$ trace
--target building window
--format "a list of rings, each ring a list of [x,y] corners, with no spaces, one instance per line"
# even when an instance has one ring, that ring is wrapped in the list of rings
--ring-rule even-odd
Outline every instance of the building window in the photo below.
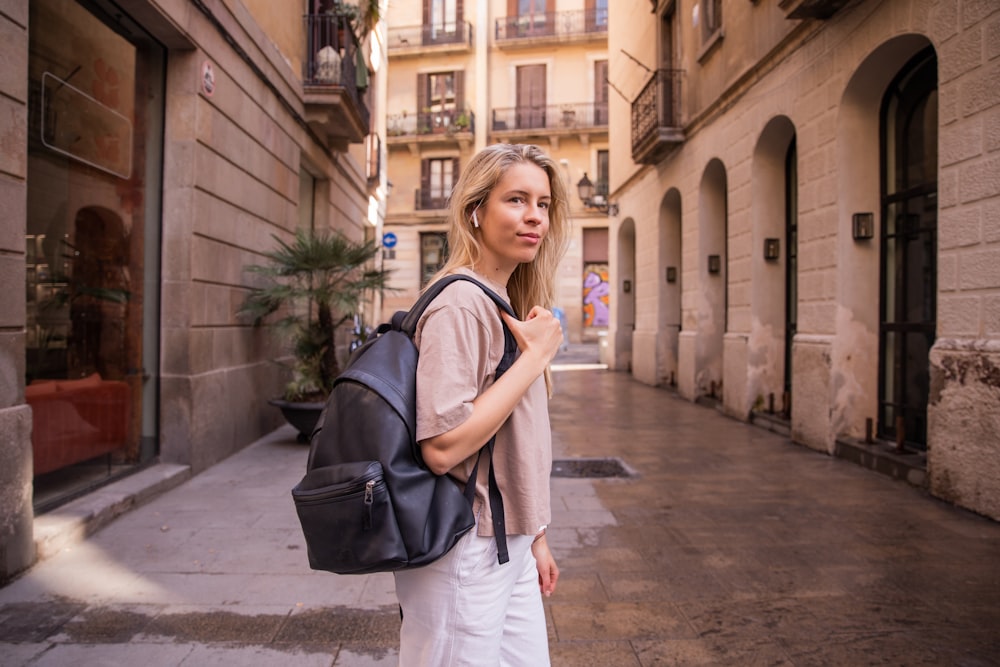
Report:
[[[608,113],[609,90],[608,77],[608,60],[599,60],[594,62],[594,126],[607,125],[609,120]]]
[[[722,24],[722,0],[702,0],[701,4],[702,18],[701,16],[702,32],[702,41],[707,42],[717,34],[721,30]]]
[[[417,83],[419,112],[417,134],[443,133],[449,131],[464,108],[464,71],[457,70],[442,72],[419,74]]]
[[[433,158],[422,160],[421,165],[421,187],[418,191],[416,206],[418,210],[446,209],[454,182],[458,174],[458,158]]]
[[[516,124],[519,129],[546,127],[546,65],[542,64],[518,66],[516,70]]]
[[[447,232],[426,232],[420,234],[421,266],[420,287],[424,288],[430,281],[443,267],[448,257]]]
[[[514,31],[508,36],[517,37],[526,37],[551,35],[554,27],[554,21],[549,20],[547,13],[548,9],[546,0],[508,0],[508,17],[517,17],[508,27]]]
[[[600,195],[606,199],[609,191],[609,151],[606,149],[597,151],[597,167],[596,171],[597,179],[595,185],[595,195]]]
[[[587,0],[586,5],[586,22],[588,31],[593,31],[598,30],[602,31],[607,30],[608,20],[608,0]]]
[[[463,0],[423,0],[423,44],[442,44],[463,42],[465,38],[463,27]]]

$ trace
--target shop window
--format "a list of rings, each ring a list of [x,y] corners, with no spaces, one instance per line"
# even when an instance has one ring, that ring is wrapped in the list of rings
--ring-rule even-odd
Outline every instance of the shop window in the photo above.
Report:
[[[37,0],[29,4],[29,121],[26,241],[27,252],[26,289],[25,397],[33,412],[34,504],[39,513],[129,470],[156,455],[155,382],[149,382],[158,365],[156,314],[158,294],[145,286],[158,280],[157,251],[162,133],[164,50],[120,12],[103,14],[118,25],[108,25],[78,3],[65,0]]]

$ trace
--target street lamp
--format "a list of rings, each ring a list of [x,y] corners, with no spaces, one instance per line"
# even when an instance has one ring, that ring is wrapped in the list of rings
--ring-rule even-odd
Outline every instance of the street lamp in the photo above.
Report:
[[[618,215],[618,205],[615,203],[608,203],[603,195],[599,194],[595,194],[595,188],[585,172],[581,180],[577,183],[578,195],[585,207],[598,210],[608,214],[613,217]]]

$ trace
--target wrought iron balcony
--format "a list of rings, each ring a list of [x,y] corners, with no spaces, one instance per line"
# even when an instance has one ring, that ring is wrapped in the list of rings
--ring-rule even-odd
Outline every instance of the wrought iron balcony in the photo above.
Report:
[[[404,26],[388,28],[388,47],[390,57],[467,51],[472,47],[472,25],[468,22],[456,22],[451,24]]]
[[[558,131],[562,130],[568,133],[591,130],[607,130],[608,122],[608,103],[573,103],[565,104],[531,107],[496,108],[492,112],[491,131],[498,132],[542,129]]]
[[[304,99],[307,123],[322,137],[326,138],[335,150],[345,150],[348,143],[363,143],[369,130],[370,117],[360,89],[368,89],[368,72],[359,51],[350,21],[346,17],[329,14],[305,15],[307,46],[303,77]]]
[[[642,164],[654,164],[664,157],[672,148],[685,140],[680,118],[680,102],[682,70],[661,69],[654,72],[650,79],[632,104],[631,113],[632,154],[634,162]]]
[[[608,27],[608,9],[540,13],[506,17],[495,20],[495,39],[499,47],[525,41],[532,43],[540,40],[573,41],[583,39],[606,38]]]
[[[475,115],[471,110],[460,108],[447,110],[422,112],[415,114],[396,114],[387,116],[387,133],[389,137],[403,137],[437,135],[453,136],[460,133],[474,133],[475,121]]]
[[[415,191],[415,199],[414,206],[415,210],[421,210],[426,211],[447,209],[449,201],[450,192],[444,192],[438,189],[433,188],[429,189],[417,188]]]

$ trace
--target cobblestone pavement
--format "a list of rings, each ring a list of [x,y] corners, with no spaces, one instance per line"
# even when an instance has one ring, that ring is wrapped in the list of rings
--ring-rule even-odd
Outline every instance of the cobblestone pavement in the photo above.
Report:
[[[786,439],[633,381],[627,375],[597,370],[557,371],[552,414],[557,459],[619,458],[630,477],[553,479],[554,518],[549,537],[562,570],[558,592],[546,602],[553,665],[698,665],[1000,665],[1000,524],[938,502],[916,488],[793,444]],[[395,665],[398,622],[391,575],[344,577],[309,571],[288,490],[303,473],[307,451],[283,428],[178,487],[125,514],[99,532],[44,561],[0,591],[0,665],[241,665]],[[575,349],[571,362],[587,362],[590,350]],[[584,473],[604,473],[608,465],[583,465]]]

